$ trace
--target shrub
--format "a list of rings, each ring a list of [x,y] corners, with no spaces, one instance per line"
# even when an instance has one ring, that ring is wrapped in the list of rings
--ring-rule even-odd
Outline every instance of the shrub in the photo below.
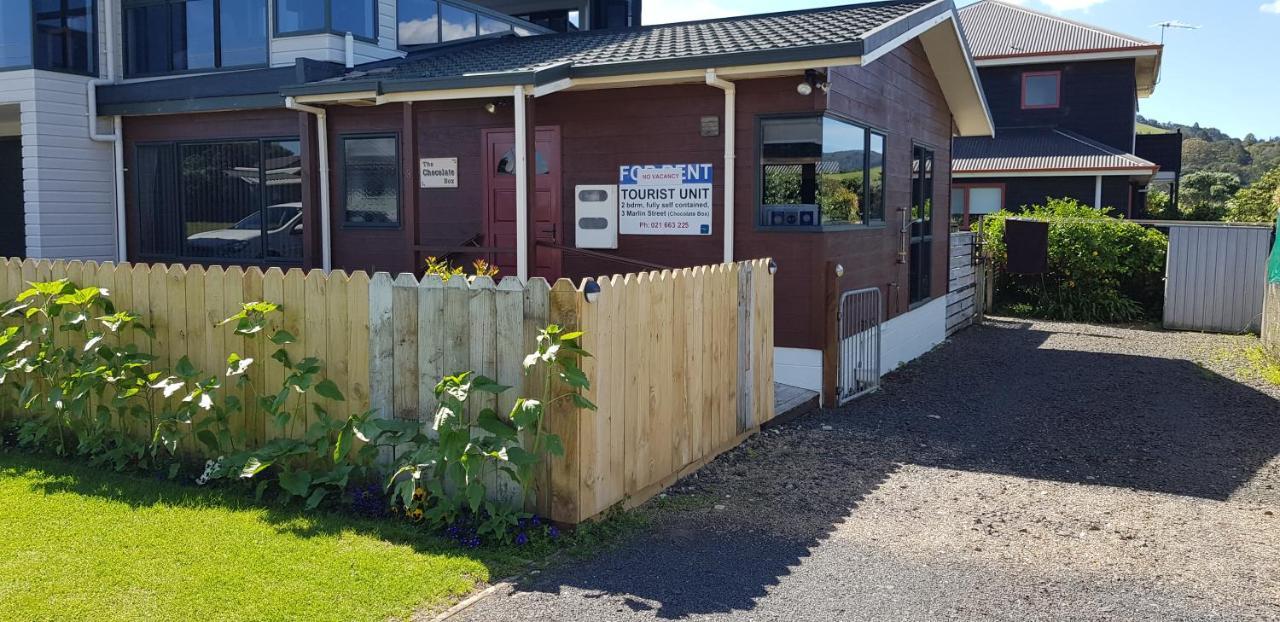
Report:
[[[1195,221],[1220,221],[1226,215],[1227,204],[1241,188],[1240,179],[1234,174],[1218,172],[1201,171],[1182,177],[1179,193],[1179,208],[1183,219]]]
[[[1249,186],[1238,191],[1229,202],[1225,220],[1230,222],[1271,223],[1276,220],[1277,208],[1276,198],[1280,196],[1280,167],[1270,171]]]
[[[1053,199],[1043,206],[1032,206],[1016,216],[1049,221],[1049,268],[1045,275],[1011,275],[1006,272],[1007,252],[1004,240],[1005,222],[1016,214],[1001,212],[986,218],[984,233],[997,273],[997,291],[1000,303],[1007,309],[1023,309],[1033,315],[1052,319],[1093,322],[1122,322],[1159,317],[1163,304],[1163,276],[1168,239],[1159,232],[1109,215],[1112,210],[1091,208],[1071,199]]]
[[[66,280],[34,283],[15,300],[0,305],[0,443],[13,436],[20,446],[85,458],[95,465],[176,476],[199,448],[209,459],[196,482],[254,482],[258,499],[269,491],[283,503],[301,499],[309,510],[342,497],[352,510],[364,516],[384,516],[390,509],[437,529],[454,528],[471,545],[484,541],[524,544],[532,533],[554,536],[554,529],[527,512],[537,485],[535,474],[548,457],[564,455],[560,438],[547,430],[548,409],[560,401],[588,411],[597,408],[581,394],[590,384],[577,362],[590,355],[579,347],[580,334],[552,325],[539,332],[536,351],[524,358],[524,370],[538,379],[538,396],[516,398],[509,414],[477,406],[475,396],[494,397],[511,389],[468,371],[443,378],[434,391],[439,404],[427,434],[419,422],[377,419],[373,412],[333,415],[322,403],[338,409],[346,400],[338,386],[324,377],[324,362],[312,356],[295,361],[287,349],[298,337],[275,326],[280,305],[253,301],[222,323],[262,353],[275,349],[265,362],[230,352],[223,374],[204,373],[183,356],[171,370],[157,365],[157,358],[130,342],[133,331],[155,338],[140,316],[115,309],[105,288],[81,288]],[[273,429],[272,439],[255,446],[246,436],[246,404],[255,405]],[[248,371],[262,364],[275,366],[284,380],[266,387]],[[494,500],[489,488],[510,483],[520,494],[503,502]],[[290,435],[298,422],[310,404],[305,434]],[[397,460],[379,465],[379,457],[395,454]],[[370,482],[384,480],[390,466],[386,489]],[[488,273],[488,265],[476,264],[477,272]]]

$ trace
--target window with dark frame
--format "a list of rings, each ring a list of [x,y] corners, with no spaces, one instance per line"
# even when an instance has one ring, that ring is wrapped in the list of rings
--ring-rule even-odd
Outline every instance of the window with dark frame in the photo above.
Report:
[[[58,72],[91,75],[97,73],[97,13],[95,0],[15,0],[6,3],[0,25],[0,68],[32,68]]]
[[[268,64],[268,37],[267,0],[126,0],[123,9],[124,66],[126,75],[132,77],[260,66]]]
[[[909,232],[910,239],[908,281],[909,301],[912,306],[928,300],[931,296],[933,262],[932,257],[933,228],[934,152],[926,147],[917,144],[913,147],[912,172],[912,199]]]
[[[134,179],[139,230],[138,239],[140,259],[151,260],[261,265],[296,265],[303,260],[303,223],[301,143],[297,138],[153,143],[140,144],[135,148]]]
[[[799,227],[863,226],[884,223],[885,185],[885,135],[858,124],[829,115],[762,118],[760,122],[760,188],[758,225],[765,227]]]
[[[352,135],[341,138],[342,170],[343,223],[349,227],[384,228],[396,228],[400,226],[400,178],[398,137],[394,135]]]
[[[531,36],[535,34],[522,19],[495,13],[486,13],[438,0],[397,0],[397,28],[398,44],[401,49],[489,35],[512,33],[519,36]]]
[[[281,35],[332,34],[342,35],[349,32],[356,38],[368,41],[377,40],[377,0],[275,0],[275,34]]]
[[[1061,71],[1045,71],[1043,72],[1026,72],[1022,74],[1022,86],[1021,107],[1026,110],[1049,109],[1059,108],[1061,104]]]

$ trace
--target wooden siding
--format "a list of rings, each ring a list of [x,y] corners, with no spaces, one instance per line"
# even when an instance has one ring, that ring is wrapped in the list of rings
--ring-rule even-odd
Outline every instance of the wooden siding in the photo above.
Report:
[[[86,90],[89,77],[32,70],[0,72],[0,104],[19,104],[21,120],[23,184],[20,191],[25,204],[26,236],[26,253],[33,257],[109,260],[116,255],[113,158],[111,145],[91,141],[88,136]]]
[[[1011,177],[965,178],[956,182],[966,184],[1001,184],[1005,186],[1005,209],[1015,211],[1031,205],[1044,205],[1047,198],[1072,198],[1088,206],[1094,206],[1096,195],[1096,176],[1077,176],[1073,177]],[[1111,207],[1119,214],[1127,214],[1131,186],[1127,177],[1110,176],[1104,178],[1102,207]]]
[[[952,133],[950,110],[922,47],[913,41],[866,67],[843,67],[832,71],[828,109],[886,132],[886,222],[884,227],[824,234],[824,261],[838,262],[847,270],[838,287],[842,292],[871,286],[880,288],[886,302],[885,321],[909,311],[908,263],[899,263],[903,211],[911,207],[912,144],[922,144],[935,151],[931,298],[944,297],[947,292],[947,279],[951,170],[950,150]],[[819,332],[825,323],[822,306],[816,305],[803,320]],[[812,300],[822,300],[823,284],[816,277]],[[822,342],[809,339],[803,347],[816,347]]]
[[[953,233],[950,242],[950,261],[947,318],[947,336],[951,335],[973,324],[977,319],[981,311],[982,294],[979,281],[975,254],[977,233],[973,232]]]
[[[1133,151],[1137,104],[1137,88],[1134,60],[1123,60],[980,67],[979,73],[996,128],[1011,127],[1055,126],[1070,130],[1126,152]],[[1059,108],[1023,110],[1022,105],[1022,74],[1028,71],[1062,71],[1061,104]]]

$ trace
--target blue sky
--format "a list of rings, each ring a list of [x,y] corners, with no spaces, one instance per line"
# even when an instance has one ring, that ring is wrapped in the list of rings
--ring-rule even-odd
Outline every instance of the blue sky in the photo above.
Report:
[[[1261,138],[1280,136],[1280,70],[1275,61],[1280,58],[1280,0],[1020,0],[1020,4],[1157,42],[1161,31],[1153,23],[1174,20],[1202,27],[1198,30],[1170,30],[1167,35],[1161,83],[1152,97],[1141,101],[1142,115],[1160,120],[1217,127],[1237,138],[1251,132]],[[644,21],[648,24],[844,4],[853,0],[644,0]],[[969,4],[973,0],[958,0],[958,4]]]

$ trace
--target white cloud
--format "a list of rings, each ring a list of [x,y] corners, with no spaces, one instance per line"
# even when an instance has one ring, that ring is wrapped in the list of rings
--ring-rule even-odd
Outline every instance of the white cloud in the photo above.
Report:
[[[1273,2],[1269,2],[1260,6],[1260,10],[1264,12],[1272,13],[1276,14],[1280,14],[1280,0],[1274,0]]]

